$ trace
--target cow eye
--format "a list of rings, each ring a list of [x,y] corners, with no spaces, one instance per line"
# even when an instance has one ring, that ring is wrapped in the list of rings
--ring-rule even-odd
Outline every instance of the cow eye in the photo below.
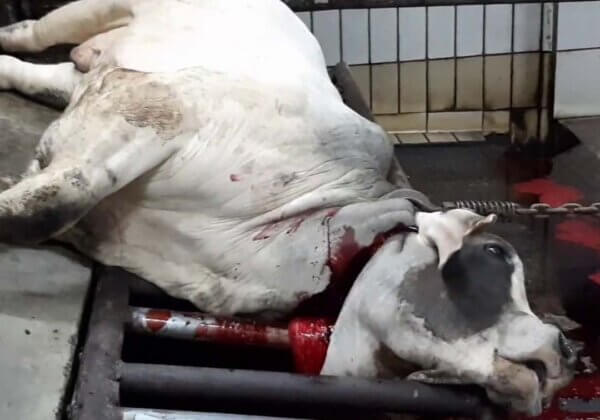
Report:
[[[504,249],[498,245],[496,244],[486,244],[484,248],[486,252],[493,255],[497,257],[504,258],[506,257],[506,253]]]

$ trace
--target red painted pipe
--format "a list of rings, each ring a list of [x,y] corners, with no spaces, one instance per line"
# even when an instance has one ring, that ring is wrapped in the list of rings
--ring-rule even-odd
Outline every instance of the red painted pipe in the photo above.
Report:
[[[130,326],[135,331],[139,333],[191,340],[206,341],[236,345],[245,345],[289,349],[293,354],[296,371],[303,374],[318,375],[323,365],[326,355],[332,328],[328,322],[319,318],[295,318],[287,326],[263,324],[249,320],[219,318],[197,313],[189,313],[143,308],[132,308]],[[576,410],[581,401],[598,407],[599,412],[591,412],[594,417],[583,418],[600,418],[600,371],[587,374],[579,374],[570,385],[557,394],[552,405],[536,419],[541,420],[563,420],[573,418],[572,405]],[[585,332],[575,331],[566,334],[572,338],[586,342],[585,352],[596,364],[600,366],[600,338],[595,336],[585,336]],[[522,420],[527,417],[517,415],[510,418]]]
[[[129,325],[132,330],[139,333],[181,339],[203,341],[235,345],[290,349],[294,357],[297,372],[308,374],[319,374],[325,359],[331,330],[331,326],[324,319],[312,318],[297,318],[291,321],[288,326],[267,324],[245,319],[221,318],[198,313],[182,312],[145,308],[132,308]]]

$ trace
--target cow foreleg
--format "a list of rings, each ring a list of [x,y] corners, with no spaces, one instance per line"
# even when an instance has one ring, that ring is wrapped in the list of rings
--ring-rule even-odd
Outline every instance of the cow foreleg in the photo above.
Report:
[[[57,44],[80,44],[93,36],[127,24],[132,18],[132,0],[80,0],[68,4],[51,12],[38,20],[28,20],[0,28],[0,48],[6,51],[14,51],[39,52]]]
[[[64,231],[70,227],[91,208],[95,202],[94,189],[92,182],[93,175],[89,171],[82,168],[70,167],[61,170],[42,172],[27,178],[0,194],[0,241],[14,243],[38,243]]]
[[[5,90],[12,89],[16,90],[26,95],[35,97],[45,102],[51,102],[52,105],[60,105],[65,106],[69,101],[76,85],[80,79],[81,74],[75,67],[73,63],[65,63],[46,65],[34,64],[25,62],[10,56],[0,55],[0,88]]]

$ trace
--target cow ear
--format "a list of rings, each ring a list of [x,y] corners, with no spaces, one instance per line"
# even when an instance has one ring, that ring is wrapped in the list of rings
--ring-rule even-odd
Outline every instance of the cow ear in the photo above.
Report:
[[[494,224],[497,221],[497,217],[494,213],[484,217],[477,215],[479,218],[478,220],[474,220],[474,222],[468,230],[467,235],[480,232],[490,225]]]
[[[478,232],[496,221],[496,216],[492,214],[485,217],[471,211],[463,209],[455,209],[445,212],[419,212],[416,216],[416,222],[419,232],[419,236],[427,245],[437,249],[439,264],[440,269],[452,254],[461,248],[465,236]]]
[[[425,370],[414,372],[406,377],[407,380],[411,380],[423,383],[438,385],[459,385],[472,384],[473,382],[466,379],[453,376],[448,373],[441,370],[437,370]]]

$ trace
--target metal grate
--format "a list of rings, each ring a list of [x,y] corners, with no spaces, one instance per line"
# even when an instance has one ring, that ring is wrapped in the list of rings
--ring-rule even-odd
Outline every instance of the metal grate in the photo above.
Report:
[[[241,418],[331,418],[343,413],[352,413],[352,419],[360,412],[370,417],[377,412],[402,412],[437,415],[479,416],[484,408],[478,394],[440,387],[429,386],[409,381],[327,377],[286,372],[275,366],[274,370],[242,369],[191,366],[186,364],[162,363],[160,353],[170,352],[165,358],[186,360],[185,352],[196,354],[198,361],[207,361],[202,352],[214,351],[216,347],[204,346],[196,341],[185,341],[186,318],[177,313],[170,315],[175,321],[181,321],[177,342],[167,341],[164,335],[153,334],[140,342],[135,339],[148,323],[142,320],[149,310],[130,306],[131,302],[163,302],[163,308],[184,307],[189,304],[168,297],[146,282],[120,269],[101,267],[96,272],[97,281],[88,334],[83,350],[73,399],[68,411],[68,418],[76,420]],[[261,348],[232,346],[219,348],[218,357],[239,357],[240,352],[258,360],[255,365],[261,365]],[[272,331],[272,345],[280,350],[276,358],[286,360],[287,338],[279,331]],[[187,313],[188,319],[201,319],[202,315]],[[250,339],[235,345],[252,344]],[[214,411],[209,414],[201,411],[206,408]],[[272,359],[273,353],[262,355]]]

